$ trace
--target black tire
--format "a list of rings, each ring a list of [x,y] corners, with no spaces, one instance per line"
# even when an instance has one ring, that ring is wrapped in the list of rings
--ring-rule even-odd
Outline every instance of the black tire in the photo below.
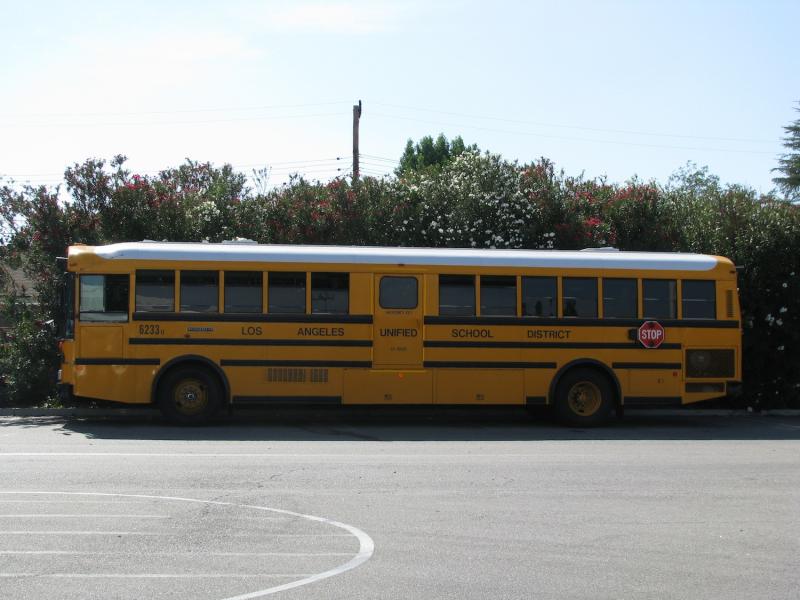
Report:
[[[571,370],[564,374],[558,384],[556,394],[554,409],[558,420],[567,425],[579,427],[597,427],[607,423],[617,404],[613,387],[609,378],[595,369],[578,367]]]
[[[208,369],[201,366],[189,365],[175,368],[165,375],[158,388],[157,399],[157,404],[167,420],[175,424],[188,425],[200,425],[210,423],[219,412],[223,404],[224,391],[218,377]]]

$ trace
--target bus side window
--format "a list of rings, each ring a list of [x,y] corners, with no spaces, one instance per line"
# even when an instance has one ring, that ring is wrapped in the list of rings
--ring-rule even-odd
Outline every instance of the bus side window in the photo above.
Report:
[[[218,281],[219,275],[217,271],[181,271],[180,290],[180,312],[189,312],[212,313],[218,312]]]
[[[611,279],[603,279],[603,314],[604,318],[636,318],[638,312],[637,283],[637,279],[622,279],[613,278]]]
[[[522,316],[548,317],[557,317],[557,277],[522,277]]]
[[[642,281],[643,304],[643,318],[658,319],[673,319],[677,318],[677,284],[675,280],[660,280],[646,279]]]
[[[270,272],[268,276],[268,312],[278,314],[304,314],[306,310],[306,274],[302,272]]]
[[[136,270],[136,311],[147,312],[174,312],[175,300],[175,276],[174,271],[156,270]]]
[[[313,314],[349,314],[349,273],[311,273],[311,306]]]
[[[516,276],[481,276],[480,281],[481,315],[492,316],[516,316],[516,298],[517,294],[516,289]]]
[[[128,322],[128,309],[129,275],[80,275],[80,306],[79,319],[84,322]]]
[[[716,319],[716,297],[715,282],[712,280],[683,280],[682,285],[682,316],[686,319]]]
[[[439,316],[474,316],[476,307],[475,296],[475,277],[470,275],[439,275]]]
[[[261,313],[262,309],[263,275],[261,271],[226,271],[224,279],[224,309],[226,313]]]
[[[597,318],[597,302],[598,298],[597,289],[597,279],[593,278],[569,278],[565,277],[562,282],[563,294],[563,317],[574,317]]]

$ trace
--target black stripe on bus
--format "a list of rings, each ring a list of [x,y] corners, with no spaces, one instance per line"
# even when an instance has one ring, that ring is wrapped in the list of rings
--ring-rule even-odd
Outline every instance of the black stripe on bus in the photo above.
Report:
[[[682,401],[681,397],[654,397],[632,396],[624,396],[624,406],[628,407],[641,406],[661,407],[666,406],[682,406]]]
[[[577,349],[646,349],[638,343],[582,342],[528,342],[506,341],[493,342],[481,341],[428,340],[423,342],[424,347],[439,348],[542,348],[552,349],[556,348]],[[681,350],[681,343],[663,343],[656,349],[671,350]]]
[[[234,396],[232,400],[234,405],[335,405],[342,405],[342,396]]]
[[[676,370],[680,370],[682,367],[681,363],[669,363],[647,362],[612,362],[612,368],[617,369],[653,369]]]
[[[113,357],[111,358],[76,358],[74,364],[79,365],[160,365],[160,359],[156,358],[119,358]]]
[[[235,346],[328,346],[343,347],[372,347],[373,343],[371,340],[356,340],[308,339],[252,339],[248,338],[242,339],[218,338],[174,338],[141,337],[137,338],[129,338],[129,343],[133,345],[212,345]]]
[[[316,367],[345,368],[349,367],[354,368],[372,368],[372,361],[348,361],[314,360],[273,360],[251,359],[222,359],[220,362],[221,366],[238,367]]]
[[[368,314],[360,315],[306,314],[260,314],[202,313],[147,312],[133,312],[133,321],[175,321],[198,322],[241,322],[300,323],[369,324],[373,323],[373,316]]]
[[[642,319],[558,318],[536,317],[461,317],[439,316],[425,316],[424,323],[428,325],[534,325],[542,327],[553,326],[565,326],[584,327],[588,326],[607,327],[640,327],[644,322],[653,320],[658,322],[665,327],[708,328],[739,328],[739,321],[735,320],[671,319]]]
[[[537,406],[547,406],[547,398],[544,396],[526,396],[526,406],[532,407]]]
[[[423,366],[427,368],[461,368],[518,369],[556,369],[556,362],[500,362],[478,361],[424,361]]]

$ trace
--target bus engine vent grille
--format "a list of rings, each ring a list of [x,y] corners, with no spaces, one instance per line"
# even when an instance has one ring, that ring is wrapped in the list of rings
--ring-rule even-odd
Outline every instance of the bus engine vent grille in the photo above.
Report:
[[[279,367],[281,368],[267,368],[267,378],[268,382],[281,383],[306,383],[306,369],[298,368]]]
[[[328,368],[311,368],[310,371],[310,381],[313,383],[328,383]]]

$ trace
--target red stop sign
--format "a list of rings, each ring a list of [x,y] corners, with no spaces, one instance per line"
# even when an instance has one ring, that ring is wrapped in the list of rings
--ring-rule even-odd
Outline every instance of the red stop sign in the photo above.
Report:
[[[657,348],[661,345],[665,338],[665,331],[662,325],[656,321],[647,321],[642,324],[638,330],[637,338],[644,347],[649,348]]]

